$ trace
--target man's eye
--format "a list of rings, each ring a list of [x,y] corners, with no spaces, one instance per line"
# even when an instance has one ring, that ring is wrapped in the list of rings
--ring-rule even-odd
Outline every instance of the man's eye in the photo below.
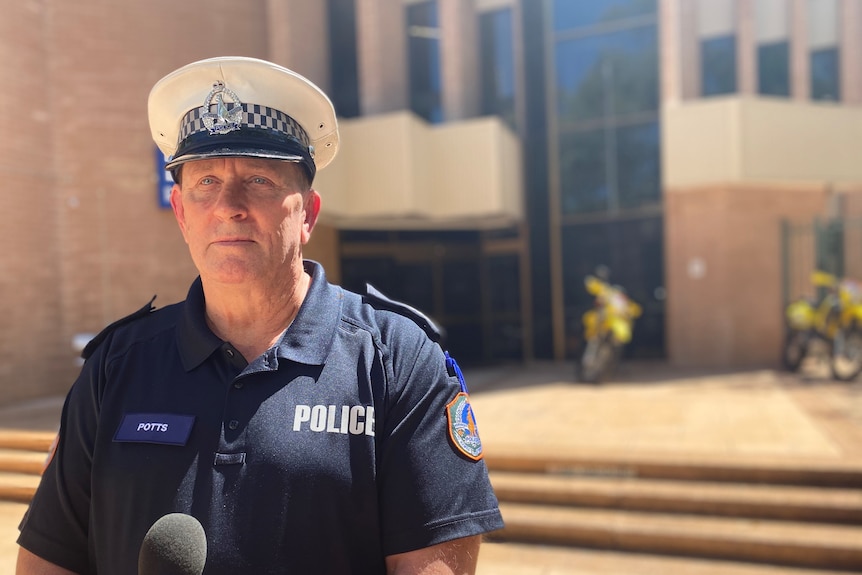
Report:
[[[210,177],[205,177],[200,180],[200,184],[205,185],[210,185],[214,183],[214,179]]]
[[[266,178],[260,177],[254,177],[252,180],[253,183],[259,185],[263,185],[267,183],[267,182]]]

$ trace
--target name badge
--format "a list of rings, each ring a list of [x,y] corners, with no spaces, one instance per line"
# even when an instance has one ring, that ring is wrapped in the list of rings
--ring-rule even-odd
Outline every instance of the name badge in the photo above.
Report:
[[[175,445],[185,445],[190,435],[195,417],[188,415],[143,413],[125,415],[114,437],[114,442],[136,442]]]

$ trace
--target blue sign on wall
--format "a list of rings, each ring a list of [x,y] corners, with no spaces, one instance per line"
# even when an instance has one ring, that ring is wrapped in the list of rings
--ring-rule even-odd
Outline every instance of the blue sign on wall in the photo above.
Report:
[[[170,197],[173,181],[169,172],[165,169],[167,158],[157,146],[155,149],[156,167],[158,178],[158,203],[160,208],[167,209],[171,208],[170,201]]]

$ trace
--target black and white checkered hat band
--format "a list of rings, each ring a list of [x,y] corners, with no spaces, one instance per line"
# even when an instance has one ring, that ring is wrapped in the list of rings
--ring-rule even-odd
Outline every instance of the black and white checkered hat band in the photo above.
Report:
[[[307,133],[292,117],[278,110],[261,105],[251,104],[242,104],[243,112],[242,127],[259,128],[270,130],[293,137],[307,147],[310,143]],[[186,113],[181,122],[179,137],[180,143],[190,136],[199,132],[209,131],[202,118],[205,112],[201,106]],[[217,106],[213,104],[210,108],[210,112],[215,112]]]

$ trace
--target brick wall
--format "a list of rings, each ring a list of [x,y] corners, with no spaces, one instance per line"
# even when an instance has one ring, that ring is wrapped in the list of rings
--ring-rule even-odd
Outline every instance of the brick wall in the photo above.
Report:
[[[777,366],[779,362],[783,330],[781,222],[784,218],[799,222],[810,222],[814,216],[824,214],[828,192],[825,186],[760,184],[717,185],[671,190],[665,194],[665,211],[668,355],[672,363],[682,365],[728,367],[755,366]]]
[[[57,356],[60,347],[55,332],[61,326],[62,306],[57,287],[60,283],[59,257],[57,177],[51,166],[52,134],[50,69],[46,62],[47,49],[42,40],[47,24],[45,17],[45,2],[4,2],[0,28],[0,77],[4,78],[4,89],[0,91],[0,109],[5,110],[0,138],[0,208],[5,217],[3,226],[4,248],[0,253],[0,316],[4,325],[0,332],[0,389],[17,395],[39,391],[38,386],[58,375],[57,365],[50,359]]]
[[[265,1],[192,0],[125,3],[121,11],[108,2],[93,0],[66,2],[0,0],[0,68],[4,82],[0,103],[5,112],[0,147],[0,204],[6,217],[4,229],[8,244],[0,255],[0,305],[4,326],[0,333],[0,402],[66,391],[76,372],[70,341],[73,333],[98,331],[109,322],[140,307],[155,293],[160,306],[182,299],[195,272],[171,212],[157,207],[155,149],[149,135],[145,108],[149,89],[161,76],[186,63],[211,56],[232,55],[268,57]]]

